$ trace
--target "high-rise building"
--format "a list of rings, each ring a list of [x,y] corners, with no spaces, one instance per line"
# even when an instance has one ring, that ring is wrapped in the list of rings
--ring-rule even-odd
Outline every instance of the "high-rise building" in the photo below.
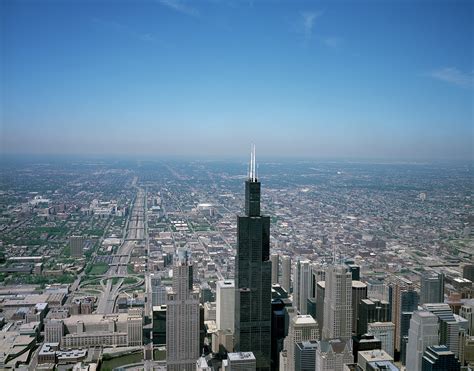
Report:
[[[272,304],[271,333],[271,357],[272,361],[271,368],[273,370],[279,370],[279,363],[280,353],[284,347],[284,338],[288,335],[289,323],[291,320],[288,315],[286,308],[294,309],[292,306],[291,300],[282,298],[272,300]]]
[[[229,329],[232,331],[234,330],[235,310],[235,285],[234,280],[223,280],[217,281],[216,288],[216,325],[218,330],[224,330]]]
[[[191,371],[195,369],[196,361],[200,355],[199,342],[200,344],[200,326],[199,291],[193,289],[193,267],[187,250],[179,250],[173,266],[173,276],[172,287],[167,296],[166,333],[166,359],[168,371]]]
[[[426,311],[415,311],[411,317],[406,354],[406,364],[407,370],[414,371],[422,371],[422,358],[425,350],[429,346],[438,344],[438,318],[430,312]]]
[[[62,338],[64,334],[64,324],[62,320],[58,319],[50,319],[52,320],[48,320],[45,324],[45,342],[48,343],[60,343]]]
[[[356,280],[352,280],[352,328],[353,332],[357,332],[357,327],[359,319],[359,305],[362,299],[367,299],[367,285],[360,281]]]
[[[310,298],[316,298],[317,283],[321,281],[324,281],[326,276],[326,268],[325,266],[318,263],[312,263],[311,266],[312,283],[311,284],[311,293]]]
[[[422,276],[421,280],[421,284],[420,299],[421,304],[430,303],[444,303],[444,274],[427,274]]]
[[[245,183],[245,215],[237,217],[237,253],[235,261],[235,326],[234,337],[235,341],[234,348],[236,352],[253,352],[256,359],[256,366],[258,370],[269,370],[271,362],[271,274],[270,247],[270,217],[260,215],[260,195],[261,183],[256,179],[255,162],[255,152],[253,151],[251,158],[251,162],[249,178]]]
[[[434,345],[428,347],[425,351],[422,360],[422,371],[460,371],[461,368],[459,360],[455,356],[455,354],[451,351],[444,345]]]
[[[348,271],[346,266],[343,265],[329,266],[326,273],[324,308],[324,321],[322,338],[326,340],[337,339],[350,342],[352,334],[352,276],[350,271]]]
[[[423,309],[431,312],[438,317],[439,327],[439,345],[445,345],[454,353],[456,357],[459,357],[460,343],[460,323],[457,317],[453,314],[451,309],[449,305],[445,303],[431,303],[423,305]]]
[[[255,371],[257,362],[255,357],[252,352],[238,352],[234,353],[227,353],[227,360],[223,360],[223,371]]]
[[[474,264],[465,264],[463,268],[463,278],[470,280],[472,282],[474,282]]]
[[[464,318],[468,321],[467,330],[468,335],[473,336],[474,336],[474,305],[471,305],[466,303],[461,307],[459,315]]]
[[[353,350],[354,362],[358,362],[358,353],[362,351],[381,350],[382,348],[381,340],[377,338],[372,334],[366,334],[359,336],[352,336],[352,346]]]
[[[395,325],[391,322],[374,322],[368,324],[368,333],[373,335],[381,341],[381,349],[385,350],[392,358],[394,355],[394,329]]]
[[[286,290],[288,294],[290,294],[291,284],[291,257],[286,255],[282,257],[282,272],[280,284]]]
[[[279,273],[279,255],[275,253],[271,254],[272,276],[272,284],[274,284],[279,283],[278,279]]]
[[[395,325],[395,331],[394,335],[395,341],[395,351],[400,352],[402,348],[402,337],[408,335],[408,324],[406,327],[406,333],[402,333],[402,319],[407,319],[407,316],[403,316],[403,312],[412,312],[417,309],[418,301],[418,295],[415,290],[413,283],[409,280],[408,280],[403,277],[397,276],[392,278],[392,281],[389,286],[389,300],[391,307],[391,320]],[[409,325],[409,318],[408,323]]]
[[[316,287],[316,318],[315,318],[318,324],[318,326],[320,330],[320,339],[321,337],[324,325],[324,309],[325,287],[325,281],[318,281]]]
[[[143,315],[136,313],[129,313],[127,320],[127,342],[129,346],[143,346]]]
[[[166,294],[167,296],[166,286],[162,284],[161,279],[160,277],[154,274],[151,274],[150,277],[151,288],[152,294],[152,306],[156,306],[165,305],[166,301]]]
[[[294,371],[314,371],[315,369],[316,352],[318,345],[318,341],[302,341],[304,342],[299,342],[295,344],[295,364]]]
[[[295,267],[295,278],[293,294],[294,304],[300,314],[307,314],[307,299],[311,297],[312,283],[312,275],[311,262],[306,259],[302,260],[298,260]]]
[[[285,339],[284,344],[284,349],[286,349],[287,355],[287,371],[295,371],[295,344],[299,342],[312,340],[316,341],[319,337],[319,333],[318,326],[316,322],[312,316],[308,315],[298,315],[294,316],[290,322],[289,328],[288,335]]]
[[[368,324],[375,322],[388,322],[390,318],[390,307],[388,302],[375,299],[361,299],[359,303],[358,317],[356,334],[361,335],[365,334],[368,330]]]
[[[70,236],[69,239],[69,243],[70,253],[71,257],[81,258],[83,255],[84,237],[80,236]]]
[[[344,371],[344,364],[349,364],[353,362],[353,357],[350,342],[343,341],[339,339],[332,340],[320,340],[316,353],[316,371]]]
[[[154,345],[166,345],[166,305],[161,305],[159,306],[153,306],[152,329],[152,336]]]

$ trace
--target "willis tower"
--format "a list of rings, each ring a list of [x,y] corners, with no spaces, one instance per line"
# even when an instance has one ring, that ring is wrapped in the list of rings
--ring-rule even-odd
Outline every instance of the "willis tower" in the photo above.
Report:
[[[270,217],[260,215],[260,182],[256,179],[255,162],[255,145],[251,154],[249,177],[245,183],[245,215],[237,217],[237,253],[235,263],[235,328],[234,347],[237,352],[253,352],[257,362],[257,370],[270,370],[271,356],[271,262],[269,257],[270,249]]]

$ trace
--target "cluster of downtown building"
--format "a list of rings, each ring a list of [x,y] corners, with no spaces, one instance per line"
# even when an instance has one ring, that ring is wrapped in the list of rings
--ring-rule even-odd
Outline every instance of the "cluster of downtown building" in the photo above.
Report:
[[[198,316],[198,291],[193,291],[190,282],[192,263],[178,258],[178,266],[186,266],[187,272],[178,276],[187,278],[178,286],[184,288],[182,301],[193,302],[194,310],[182,309],[178,317],[173,301],[177,294],[175,277],[171,297],[169,291],[166,302],[172,305],[172,318],[168,318],[170,311],[163,306],[157,309],[163,315],[165,310],[167,361],[169,368],[175,370],[203,370],[232,367],[249,370],[335,370],[461,370],[472,366],[474,337],[472,287],[462,286],[462,293],[454,292],[445,300],[445,275],[432,272],[421,275],[421,286],[402,276],[390,275],[385,281],[362,280],[359,266],[352,260],[343,261],[335,252],[330,263],[270,253],[270,217],[260,215],[260,183],[252,172],[245,184],[245,214],[237,217],[237,244],[234,279],[217,280],[215,288],[215,301],[203,302],[205,341],[199,344]],[[463,283],[472,282],[472,266],[465,265]],[[194,338],[194,358],[201,356],[197,362],[189,355],[189,338]],[[203,293],[209,288],[201,287]]]
[[[472,265],[462,263],[462,275],[452,266],[439,264],[437,258],[422,252],[418,255],[401,246],[387,246],[384,240],[364,234],[363,229],[368,223],[346,215],[342,228],[352,233],[323,233],[316,245],[304,229],[306,221],[301,216],[299,196],[290,189],[284,192],[289,198],[290,208],[278,208],[279,200],[272,196],[279,191],[275,189],[263,196],[262,213],[260,209],[260,181],[251,176],[245,182],[243,197],[219,193],[218,198],[226,205],[242,203],[245,211],[236,220],[234,210],[222,217],[222,210],[190,192],[175,193],[169,184],[160,184],[154,192],[152,183],[148,185],[148,232],[151,241],[149,251],[140,245],[134,246],[133,270],[139,273],[147,270],[148,288],[136,290],[136,296],[121,292],[112,314],[99,311],[98,295],[79,295],[68,285],[49,285],[40,293],[26,287],[18,287],[19,296],[3,291],[1,306],[5,314],[5,336],[0,343],[8,356],[3,359],[2,367],[9,368],[30,363],[32,356],[38,359],[37,369],[48,369],[52,364],[65,369],[78,361],[91,368],[102,358],[96,348],[121,349],[125,352],[140,349],[144,360],[157,359],[153,351],[166,352],[165,359],[154,364],[174,370],[206,369],[357,370],[399,369],[405,366],[407,370],[455,370],[473,363],[472,294]],[[121,230],[106,233],[98,246],[106,254],[86,260],[83,254],[91,248],[90,239],[77,230],[67,238],[70,256],[85,264],[96,265],[104,259],[110,264],[120,242]],[[108,221],[109,216],[129,207],[116,207],[114,202],[92,201],[87,209],[99,223]],[[34,274],[46,274],[38,263],[48,262],[49,258],[40,257],[38,261],[20,255],[7,269],[27,264]],[[292,222],[274,222],[273,216],[296,215]],[[39,352],[25,358],[19,349],[33,349],[39,343]],[[414,262],[425,262],[431,267],[423,271],[412,269]],[[57,211],[48,209],[44,219],[56,218]],[[203,200],[197,205],[186,205],[193,196]],[[401,226],[407,238],[413,238],[412,229]],[[357,251],[351,251],[354,242],[361,244]],[[265,202],[271,202],[273,209],[265,208]],[[48,204],[35,196],[36,202]],[[165,224],[171,222],[171,232]],[[332,223],[341,217],[336,214]],[[278,233],[269,230],[276,226]]]

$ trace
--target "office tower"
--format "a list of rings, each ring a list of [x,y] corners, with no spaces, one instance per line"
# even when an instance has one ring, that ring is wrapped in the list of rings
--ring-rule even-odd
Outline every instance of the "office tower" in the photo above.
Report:
[[[51,320],[46,321],[44,330],[45,334],[45,342],[50,343],[61,343],[61,340],[64,334],[64,324],[62,320],[56,319],[51,319]]]
[[[216,302],[208,302],[204,303],[204,305],[201,304],[201,305],[204,311],[204,321],[212,321],[216,322],[218,320],[216,319],[217,313],[216,306]]]
[[[229,329],[234,330],[235,304],[235,285],[234,280],[223,280],[217,281],[216,288],[216,325],[218,330],[222,330]]]
[[[360,281],[352,280],[352,328],[353,332],[357,332],[357,327],[359,319],[359,305],[362,299],[367,299],[367,285]]]
[[[136,313],[129,313],[127,320],[127,342],[129,346],[143,346],[143,315]]]
[[[215,302],[215,297],[213,292],[211,288],[207,282],[200,284],[200,303],[203,304],[207,302]]]
[[[69,239],[70,256],[72,257],[81,258],[83,255],[83,253],[84,237],[80,236],[70,236]]]
[[[466,303],[461,307],[459,315],[464,318],[468,321],[467,330],[468,335],[473,336],[474,336],[474,305],[471,305]]]
[[[285,339],[284,344],[284,348],[287,353],[287,371],[295,371],[295,344],[302,341],[308,341],[312,340],[316,341],[319,337],[319,333],[318,326],[314,318],[309,315],[297,315],[292,318],[289,328],[288,335]]]
[[[161,305],[159,306],[153,306],[152,329],[152,337],[154,345],[166,345],[166,305]]]
[[[316,316],[315,318],[318,324],[319,330],[320,328],[320,339],[321,337],[324,324],[324,309],[325,287],[325,281],[318,281],[316,287]]]
[[[293,293],[294,305],[297,309],[300,314],[307,314],[307,300],[311,295],[312,274],[311,273],[311,262],[306,259],[304,260],[298,260],[295,267],[295,281]]]
[[[356,334],[361,335],[367,333],[369,324],[375,322],[388,322],[390,318],[390,306],[388,302],[374,299],[361,299],[359,303],[358,317]]]
[[[421,283],[420,300],[421,304],[430,303],[444,303],[444,274],[426,274],[421,277]]]
[[[368,291],[367,295],[369,298],[378,300],[383,301],[389,301],[389,294],[390,290],[388,285],[382,281],[381,281],[373,279],[366,282]]]
[[[382,341],[371,334],[365,334],[360,336],[352,336],[352,353],[354,357],[354,362],[357,362],[359,352],[373,350],[382,350]]]
[[[347,266],[350,271],[352,275],[352,280],[357,281],[361,280],[360,279],[360,266],[359,266],[353,263],[355,262],[351,260],[347,260],[349,261],[345,261],[345,265]]]
[[[410,324],[408,339],[406,363],[407,369],[413,371],[421,371],[422,359],[425,349],[429,346],[438,344],[438,318],[430,312],[426,311],[415,311],[411,319]]]
[[[279,353],[283,350],[284,346],[284,340],[288,333],[289,324],[290,320],[287,313],[285,309],[288,307],[292,307],[292,302],[288,299],[274,299],[272,302],[271,335],[271,370],[279,370]]]
[[[459,316],[455,316],[452,312],[448,304],[444,303],[440,303],[434,304],[429,303],[423,305],[423,309],[431,312],[438,317],[439,327],[439,345],[445,345],[454,353],[456,357],[459,357],[460,344],[459,340],[460,327],[460,323],[458,319]]]
[[[354,362],[358,362],[358,352],[364,351],[377,350],[381,350],[382,348],[381,340],[377,338],[372,334],[365,334],[360,336],[353,336],[352,341],[353,354],[354,358]]]
[[[422,371],[460,371],[461,368],[459,360],[455,357],[454,353],[448,349],[445,345],[434,345],[428,347],[425,351],[422,360]]]
[[[342,265],[328,267],[326,274],[324,308],[324,321],[322,338],[326,340],[335,339],[340,339],[344,341],[350,341],[352,333],[352,274]]]
[[[311,273],[312,277],[311,290],[310,298],[315,298],[316,296],[317,282],[322,281],[324,281],[326,276],[326,267],[318,263],[315,263],[311,264]]]
[[[464,350],[464,360],[465,364],[469,364],[474,366],[474,336],[470,336],[465,339]]]
[[[150,275],[151,280],[152,302],[152,306],[156,306],[165,305],[166,301],[166,297],[167,293],[166,288],[161,282],[161,278],[158,276],[156,276],[153,274]]]
[[[313,340],[314,341],[307,341],[299,342],[295,344],[295,371],[315,371],[315,365],[316,353],[318,342]]]
[[[166,333],[166,359],[168,371],[190,371],[194,369],[196,360],[199,358],[200,352],[199,346],[200,342],[200,322],[199,291],[193,289],[193,267],[187,250],[179,250],[173,266],[173,276],[172,287],[167,296]]]
[[[472,282],[474,282],[474,264],[465,264],[463,268],[463,278],[470,280]]]
[[[279,283],[278,279],[279,273],[279,255],[274,253],[275,254],[271,254],[272,275],[272,284],[274,284]]]
[[[372,363],[392,362],[393,358],[389,354],[382,350],[368,350],[359,352],[357,364],[363,370],[369,370],[368,364]]]
[[[391,320],[395,325],[395,351],[400,352],[402,348],[401,345],[403,336],[408,334],[408,328],[406,328],[406,334],[401,333],[402,318],[407,318],[403,316],[403,312],[411,312],[417,309],[418,301],[418,295],[414,290],[414,286],[412,282],[402,277],[396,276],[398,277],[393,277],[392,281],[389,286],[389,299],[391,307]]]
[[[256,358],[252,352],[240,352],[236,353],[227,353],[227,360],[223,360],[223,371],[255,371],[257,362]]]
[[[282,257],[282,270],[281,281],[280,283],[282,287],[286,290],[288,294],[290,294],[291,284],[291,257],[286,255]]]
[[[307,314],[311,315],[312,317],[316,319],[316,298],[314,297],[312,298],[308,298],[307,301]]]
[[[331,340],[320,340],[316,353],[316,371],[344,371],[344,364],[349,364],[353,362],[353,356],[349,340],[348,342],[338,339]]]
[[[256,179],[255,164],[255,152],[253,151],[251,158],[251,162],[249,178],[245,183],[245,215],[237,217],[237,253],[235,261],[235,294],[235,342],[234,349],[238,352],[253,352],[256,359],[257,370],[270,370],[271,344],[271,263],[269,259],[270,243],[270,217],[260,215],[260,182]]]
[[[368,324],[368,334],[373,335],[381,341],[381,349],[385,350],[391,357],[394,357],[394,331],[395,325],[391,322],[374,322]]]
[[[400,360],[402,362],[402,366],[406,364],[406,351],[408,340],[408,334],[410,325],[410,321],[413,314],[413,311],[409,312],[402,312],[401,324],[400,329],[401,339]]]

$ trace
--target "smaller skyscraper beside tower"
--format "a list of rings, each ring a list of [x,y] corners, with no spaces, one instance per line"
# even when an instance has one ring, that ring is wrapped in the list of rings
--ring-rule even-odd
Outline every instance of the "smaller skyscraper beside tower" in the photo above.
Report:
[[[193,267],[187,250],[179,250],[173,266],[173,274],[172,289],[167,293],[166,336],[166,359],[168,371],[194,371],[196,367],[196,361],[200,355],[199,343],[200,339],[199,328],[199,291],[193,289]]]

